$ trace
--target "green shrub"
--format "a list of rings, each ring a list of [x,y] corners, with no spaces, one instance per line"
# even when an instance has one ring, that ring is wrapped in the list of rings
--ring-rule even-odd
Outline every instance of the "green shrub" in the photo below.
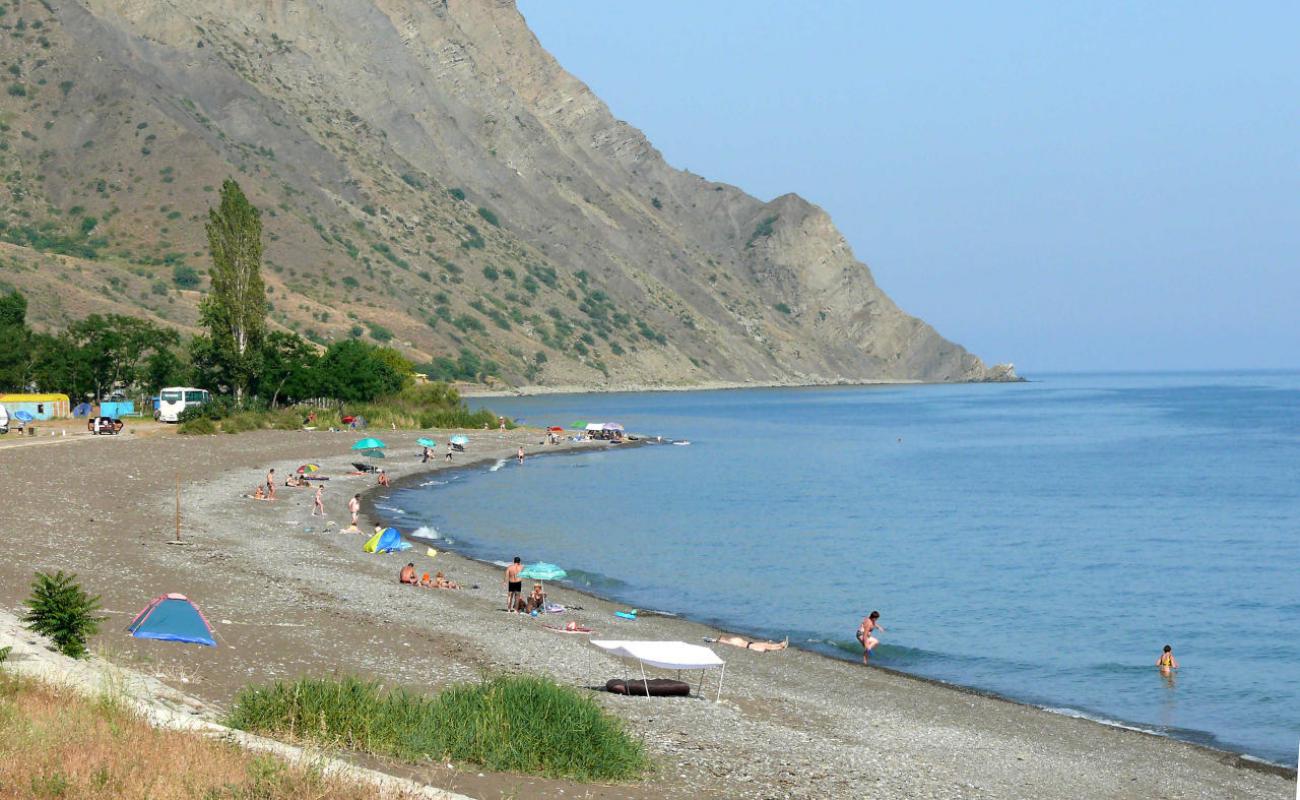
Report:
[[[761,221],[756,227],[746,244],[746,247],[752,246],[753,243],[760,238],[770,236],[773,231],[773,226],[779,217],[776,216],[770,216]]]
[[[200,283],[200,277],[198,272],[193,268],[187,265],[179,264],[174,267],[172,276],[174,285],[181,289],[194,289],[198,287]]]
[[[216,423],[212,420],[205,417],[198,417],[198,418],[187,420],[180,423],[178,427],[178,433],[182,435],[212,435],[218,432]]]
[[[792,313],[790,306],[783,302],[779,302],[774,305],[774,309],[783,314],[788,315]]]
[[[491,210],[485,207],[479,207],[477,210],[478,215],[494,227],[500,227],[500,222],[498,216]]]
[[[449,759],[478,765],[487,769],[590,781],[628,780],[642,775],[650,766],[642,744],[627,733],[621,721],[602,711],[593,700],[543,677],[515,676],[494,678],[480,683],[455,685],[432,698],[401,689],[383,690],[378,684],[348,677],[341,680],[309,679],[246,689],[239,695],[227,722],[231,727],[414,762]]]
[[[0,664],[4,663],[12,652],[12,646],[6,646],[0,649]]]
[[[466,194],[464,190],[459,188],[452,188],[447,193],[457,201],[464,201],[466,197]]]
[[[499,271],[491,265],[486,265],[482,271],[483,275],[489,280],[494,282],[498,280],[500,276]]]
[[[38,571],[32,584],[32,593],[26,603],[29,610],[22,620],[28,629],[50,638],[62,654],[75,658],[87,656],[86,639],[97,632],[100,624],[106,618],[94,615],[99,607],[99,596],[91,597],[75,582],[76,574],[68,575],[60,571],[53,575]]]

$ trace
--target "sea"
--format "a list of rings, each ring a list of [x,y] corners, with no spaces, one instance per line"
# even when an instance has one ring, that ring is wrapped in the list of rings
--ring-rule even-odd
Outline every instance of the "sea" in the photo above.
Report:
[[[1046,374],[1018,384],[884,386],[571,395],[490,399],[490,408],[539,426],[612,421],[652,441],[648,446],[609,445],[593,453],[501,462],[399,490],[389,500],[403,529],[424,528],[451,549],[485,560],[545,560],[565,567],[571,584],[636,608],[669,612],[848,660],[861,658],[854,634],[863,615],[878,609],[885,629],[872,664],[989,692],[1050,710],[1183,739],[1294,766],[1300,729],[1300,372],[1250,373]],[[1168,643],[1182,667],[1166,677],[1153,664]]]

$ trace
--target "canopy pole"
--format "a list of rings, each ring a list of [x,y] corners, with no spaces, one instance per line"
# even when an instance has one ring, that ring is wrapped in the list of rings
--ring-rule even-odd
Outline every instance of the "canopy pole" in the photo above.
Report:
[[[725,676],[725,671],[726,665],[724,661],[722,668],[720,672],[720,676],[717,694],[715,702],[720,702],[720,697]]]
[[[647,679],[644,667],[644,660],[638,659],[640,665],[643,681],[645,688],[647,698],[650,696],[648,684],[648,679]]]

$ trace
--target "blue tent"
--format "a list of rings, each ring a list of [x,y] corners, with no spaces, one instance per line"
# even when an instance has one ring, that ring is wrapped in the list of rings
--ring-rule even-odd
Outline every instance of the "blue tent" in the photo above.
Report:
[[[411,544],[402,539],[399,531],[395,528],[390,527],[378,532],[367,541],[363,547],[364,551],[370,553],[387,553],[404,551],[412,548]]]
[[[183,594],[170,593],[155,598],[142,610],[128,627],[128,631],[133,637],[190,643],[216,647],[212,628],[197,607]]]

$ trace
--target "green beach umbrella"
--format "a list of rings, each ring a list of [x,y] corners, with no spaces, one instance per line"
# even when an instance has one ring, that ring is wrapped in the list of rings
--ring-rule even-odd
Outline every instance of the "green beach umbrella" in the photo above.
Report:
[[[570,428],[576,430],[585,430],[587,425],[587,421],[576,421],[571,423]]]
[[[428,438],[419,438],[416,443],[424,447],[436,447],[437,442]]]

